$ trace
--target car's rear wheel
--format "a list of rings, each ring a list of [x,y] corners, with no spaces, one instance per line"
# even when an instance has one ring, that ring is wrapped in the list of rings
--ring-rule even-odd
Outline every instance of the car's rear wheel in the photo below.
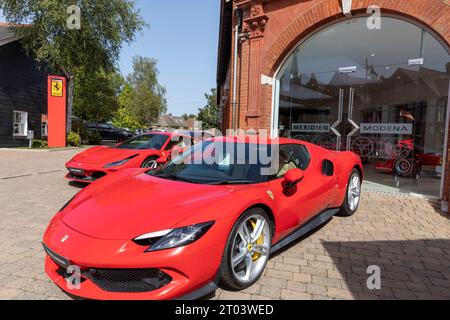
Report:
[[[254,208],[245,212],[238,220],[235,224],[229,236],[225,249],[219,272],[219,278],[222,285],[227,288],[233,290],[241,290],[249,287],[255,283],[260,277],[264,270],[268,260],[271,248],[272,234],[272,224],[266,212],[259,208]]]
[[[157,158],[158,157],[149,157],[143,162],[141,166],[142,168],[155,169],[158,167]]]
[[[361,176],[357,169],[353,169],[348,182],[346,196],[344,202],[341,207],[340,215],[345,216],[352,216],[357,210],[359,206],[361,195]]]

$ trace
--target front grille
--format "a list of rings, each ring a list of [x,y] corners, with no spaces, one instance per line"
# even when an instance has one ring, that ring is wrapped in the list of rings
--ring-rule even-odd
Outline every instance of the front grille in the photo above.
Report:
[[[90,270],[82,273],[83,276],[91,281],[101,289],[110,292],[119,292],[132,293],[147,292],[156,290],[168,284],[172,279],[168,274],[158,269],[90,269]]]
[[[106,174],[105,172],[97,171],[95,172],[93,172],[92,175],[91,174],[93,180],[97,180],[107,175]]]

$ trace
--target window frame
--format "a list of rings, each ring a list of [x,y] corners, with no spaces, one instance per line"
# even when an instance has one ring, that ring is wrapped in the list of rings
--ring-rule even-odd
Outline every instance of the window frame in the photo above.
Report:
[[[41,137],[48,137],[48,115],[44,114],[43,114],[41,116]],[[45,115],[45,117],[47,121],[42,121],[44,115]],[[45,123],[45,132],[43,132],[43,126]]]
[[[28,133],[28,112],[17,110],[13,110],[13,137],[27,137]],[[15,128],[16,124],[18,124],[20,129],[21,124],[22,126],[23,124],[24,132],[22,133],[17,133],[15,132]],[[22,122],[16,122],[16,114],[20,114],[20,118]]]
[[[307,164],[304,169],[298,168],[299,169],[303,171],[305,171],[309,169],[312,159],[311,153],[310,152],[307,146],[301,143],[289,142],[291,143],[279,144],[280,151],[282,147],[289,146],[296,146],[303,147],[306,152],[306,153],[308,156],[308,160]],[[268,179],[268,181],[275,181],[277,180],[284,179],[284,176],[279,177],[275,174]]]

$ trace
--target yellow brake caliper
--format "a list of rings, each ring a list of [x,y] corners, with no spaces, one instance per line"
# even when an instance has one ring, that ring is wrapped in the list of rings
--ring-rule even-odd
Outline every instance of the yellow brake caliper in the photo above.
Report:
[[[264,239],[263,232],[261,232],[261,234],[259,238],[257,240],[255,244],[262,245],[260,244],[264,244]],[[255,261],[259,259],[261,255],[260,253],[254,252],[252,256],[252,260]],[[255,230],[256,226],[256,221],[252,220],[250,220],[251,226],[252,226],[252,230]]]

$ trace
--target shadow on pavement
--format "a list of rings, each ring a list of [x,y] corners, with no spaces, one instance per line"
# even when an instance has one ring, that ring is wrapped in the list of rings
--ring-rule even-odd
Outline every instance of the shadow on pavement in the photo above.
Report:
[[[330,242],[322,241],[323,246],[333,260],[336,269],[340,274],[349,290],[355,299],[450,299],[450,240],[446,239],[399,241]],[[379,266],[381,273],[381,290],[369,290],[367,286],[368,279],[374,272],[368,273],[368,266]]]

